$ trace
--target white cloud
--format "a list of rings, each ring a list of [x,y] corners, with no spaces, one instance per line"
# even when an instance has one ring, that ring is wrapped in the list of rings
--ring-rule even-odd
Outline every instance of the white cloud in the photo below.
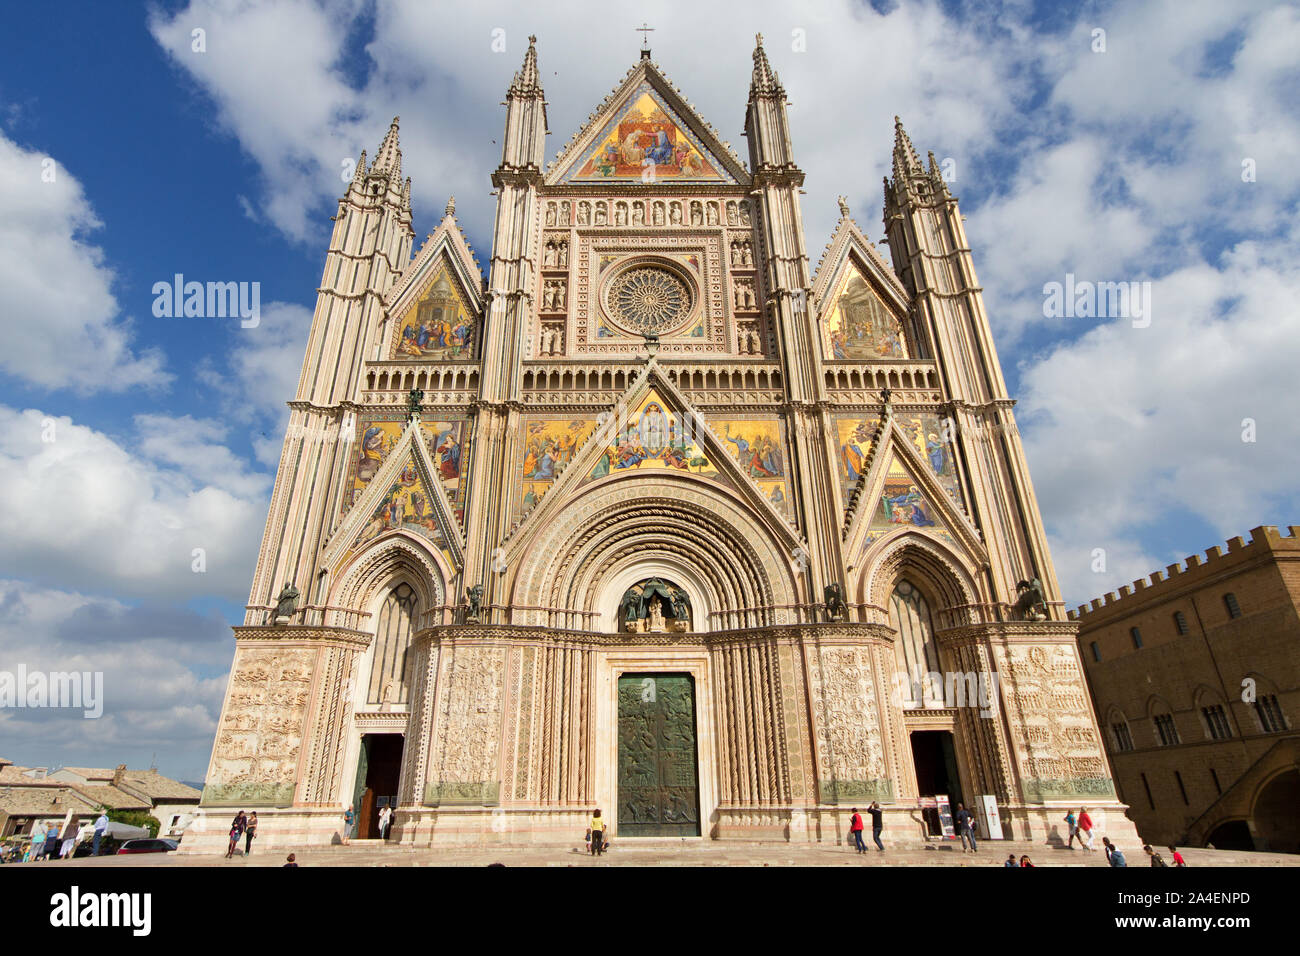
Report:
[[[502,2],[462,6],[452,19],[441,6],[413,1],[379,6],[366,54],[374,68],[363,84],[348,83],[339,64],[349,32],[358,28],[359,3],[330,3],[317,7],[293,0],[252,5],[214,0],[195,0],[184,10],[151,18],[150,30],[172,59],[217,104],[217,120],[260,165],[264,194],[252,206],[293,239],[321,239],[327,204],[341,195],[340,160],[376,147],[392,115],[401,114],[404,171],[412,177],[416,219],[436,223],[448,193],[458,195],[458,216],[474,235],[486,238],[494,212],[487,176],[500,160],[504,113],[499,104],[523,58],[529,32],[538,34],[539,67],[548,102],[548,162],[639,57],[632,20],[593,14],[594,4],[570,3],[549,6],[544,14]],[[808,174],[805,214],[813,260],[837,219],[836,194],[848,193],[862,226],[879,236],[880,177],[890,169],[894,113],[902,114],[919,146],[959,157],[959,171],[993,125],[1009,119],[1030,78],[1011,73],[1012,59],[990,55],[987,39],[930,4],[900,6],[885,16],[846,1],[806,8],[765,0],[742,9],[685,3],[663,4],[652,42],[654,57],[706,120],[748,161],[743,124],[752,66],[753,34],[763,31],[770,59],[795,103],[790,111],[796,159]],[[208,24],[208,53],[191,53],[190,31],[195,24]],[[495,29],[504,30],[505,50],[493,52]],[[802,30],[807,46],[796,51],[795,30]],[[846,114],[843,95],[854,104]]]
[[[1300,421],[1294,416],[1295,369],[1300,366],[1300,324],[1293,304],[1300,299],[1300,226],[1281,243],[1240,243],[1216,264],[1194,263],[1154,283],[1151,327],[1137,329],[1125,320],[1102,325],[1022,369],[1021,421],[1036,491],[1053,538],[1055,563],[1070,603],[1079,603],[1218,541],[1187,545],[1185,551],[1161,553],[1140,566],[1130,558],[1152,550],[1141,544],[1168,517],[1193,515],[1224,539],[1261,524],[1294,524],[1295,475],[1300,472]],[[1110,574],[1091,574],[1091,550],[1106,548]],[[1245,419],[1255,422],[1255,442],[1243,441]]]
[[[140,415],[134,434],[121,441],[65,418],[0,406],[0,496],[7,504],[0,514],[0,576],[18,576],[35,583],[90,592],[185,600],[208,595],[244,604],[265,516],[271,478],[252,472],[223,445],[225,429],[211,422]],[[207,571],[194,573],[194,549],[202,549]],[[54,440],[46,442],[51,422]]]
[[[102,716],[87,720],[82,709],[0,709],[0,736],[6,740],[4,756],[23,766],[69,765],[102,766],[124,761],[134,768],[147,766],[156,754],[160,771],[188,779],[202,779],[215,732],[233,641],[221,617],[155,606],[129,607],[118,601],[89,597],[74,590],[41,588],[24,582],[0,579],[0,645],[6,649],[2,666],[11,672],[21,664],[29,672],[89,672],[102,674]]]
[[[139,386],[160,386],[169,383],[159,348],[133,349],[132,322],[122,316],[112,290],[114,274],[104,262],[102,250],[86,241],[86,235],[102,227],[76,176],[52,158],[22,147],[0,134],[0,318],[5,344],[0,351],[0,372],[41,387],[70,389],[76,392],[119,391]]]
[[[214,361],[205,359],[200,365],[198,378],[212,389],[214,400],[225,420],[251,427],[250,438],[256,460],[268,468],[276,468],[283,446],[283,438],[288,418],[287,404],[296,394],[313,313],[310,309],[296,304],[273,302],[262,309],[260,323],[254,328],[240,329],[235,338],[235,346],[225,355],[222,369]]]

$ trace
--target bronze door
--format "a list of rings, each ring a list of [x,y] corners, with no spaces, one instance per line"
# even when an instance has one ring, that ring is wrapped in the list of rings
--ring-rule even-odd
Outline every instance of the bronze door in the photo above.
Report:
[[[700,835],[695,714],[693,679],[685,674],[631,674],[621,676],[618,685],[618,831],[620,836],[696,836]]]

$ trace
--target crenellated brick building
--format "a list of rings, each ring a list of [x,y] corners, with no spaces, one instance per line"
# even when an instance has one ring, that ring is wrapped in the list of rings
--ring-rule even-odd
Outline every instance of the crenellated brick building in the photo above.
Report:
[[[1300,735],[1295,728],[1300,706],[1300,528],[1292,526],[1284,536],[1274,527],[1253,528],[1249,544],[1239,536],[1228,540],[1226,553],[1217,546],[1133,583],[1069,613],[1080,624],[1079,641],[1087,678],[1119,789],[1143,838],[1150,842],[1300,852]]]

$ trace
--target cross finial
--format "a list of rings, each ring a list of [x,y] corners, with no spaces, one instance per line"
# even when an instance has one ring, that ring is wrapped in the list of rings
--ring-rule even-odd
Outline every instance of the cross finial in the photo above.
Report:
[[[643,24],[640,28],[635,28],[637,32],[643,32],[643,41],[642,50],[643,54],[649,54],[648,33],[654,31],[654,28],[650,28],[644,21]]]

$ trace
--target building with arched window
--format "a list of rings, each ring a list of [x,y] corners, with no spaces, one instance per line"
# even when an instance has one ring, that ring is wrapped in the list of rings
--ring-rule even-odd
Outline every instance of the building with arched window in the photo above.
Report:
[[[259,808],[263,843],[333,841],[351,803],[367,837],[382,805],[396,807],[392,839],[410,847],[461,841],[571,841],[594,806],[606,808],[614,835],[842,841],[852,806],[880,802],[897,843],[934,837],[940,800],[995,809],[1006,837],[1060,839],[1064,810],[1084,805],[1114,834],[1126,827],[1064,609],[958,206],[938,168],[924,166],[899,122],[884,199],[888,261],[850,215],[847,202],[815,268],[800,222],[801,183],[782,86],[760,42],[753,52],[743,162],[644,53],[587,122],[548,164],[546,106],[534,44],[508,87],[490,271],[485,278],[449,202],[441,222],[413,256],[409,180],[402,179],[397,120],[339,201],[307,349],[204,794],[210,819],[224,823],[228,807]]]
[[[1226,554],[1218,546],[1186,560],[1071,612],[1080,625],[1080,647],[1096,648],[1084,657],[1088,684],[1097,709],[1112,729],[1105,739],[1120,791],[1144,840],[1151,843],[1300,852],[1300,771],[1300,736],[1295,723],[1300,694],[1300,530],[1293,526],[1288,537],[1273,527],[1253,528],[1249,544],[1239,537],[1228,540]],[[1144,640],[1138,645],[1131,637],[1139,628]]]

